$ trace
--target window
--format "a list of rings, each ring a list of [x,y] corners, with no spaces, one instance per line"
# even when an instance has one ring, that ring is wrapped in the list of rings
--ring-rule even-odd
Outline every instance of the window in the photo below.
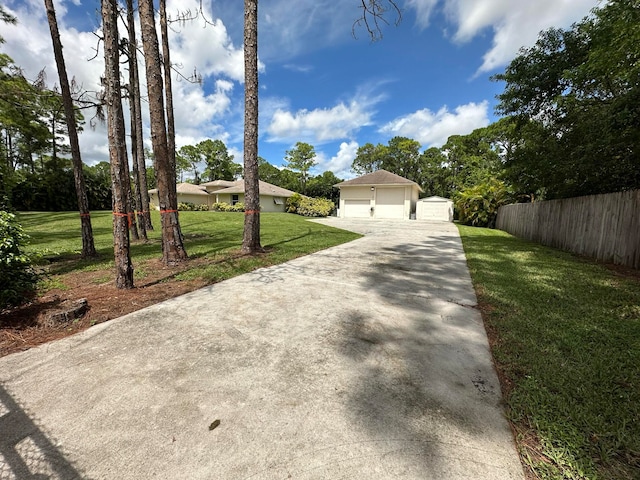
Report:
[[[232,205],[236,205],[239,201],[239,195],[237,194],[232,194],[232,199],[231,203]]]
[[[284,203],[282,198],[278,197],[274,197],[274,204],[279,205],[283,205]]]

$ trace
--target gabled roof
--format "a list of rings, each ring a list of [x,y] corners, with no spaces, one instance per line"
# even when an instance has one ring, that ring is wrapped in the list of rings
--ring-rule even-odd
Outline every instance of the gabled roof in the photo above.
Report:
[[[176,186],[177,193],[191,194],[200,195],[207,195],[206,189],[202,185],[198,185],[187,183],[178,183]]]
[[[214,181],[206,182],[201,184],[201,186],[208,187],[220,187],[227,188],[233,186],[235,183],[235,181],[220,180],[216,180]]]
[[[374,172],[346,181],[339,183],[333,186],[340,188],[346,186],[367,186],[390,185],[415,185],[421,192],[422,190],[417,183],[398,175],[382,169],[381,169]]]
[[[218,180],[204,184],[196,185],[188,183],[178,183],[176,186],[177,193],[197,195],[233,194],[244,193],[244,179],[234,181],[230,181]],[[259,194],[277,197],[283,197],[288,198],[295,194],[295,192],[271,184],[263,181],[259,181]],[[224,183],[229,185],[227,187],[211,192],[206,192],[206,185],[211,186],[215,185],[220,186]],[[149,190],[149,194],[157,193],[158,189]]]
[[[259,181],[259,194],[280,197],[289,197],[295,194],[295,192],[279,187],[263,181]],[[212,192],[215,194],[233,194],[244,193],[245,189],[244,180],[241,179],[233,182],[233,186]]]
[[[176,186],[177,193],[189,194],[194,195],[208,195],[205,188],[201,185],[197,185],[189,183],[178,183]],[[149,190],[150,194],[159,192],[157,188]]]
[[[432,196],[424,198],[423,198],[418,201],[428,201],[441,202],[445,201],[448,202],[453,200],[439,196]]]

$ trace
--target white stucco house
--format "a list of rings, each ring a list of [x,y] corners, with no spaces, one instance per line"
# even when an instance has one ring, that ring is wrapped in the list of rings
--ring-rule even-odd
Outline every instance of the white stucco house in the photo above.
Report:
[[[213,202],[211,202],[211,198],[204,187],[188,183],[178,183],[176,186],[178,202],[181,203],[192,203],[197,205],[204,204],[210,207]],[[158,195],[158,189],[151,189],[149,192],[150,201],[157,209],[159,204]]]
[[[403,219],[410,219],[415,210],[419,194],[422,190],[417,183],[385,170],[379,170],[335,185],[340,191],[339,216],[343,218]]]
[[[224,181],[220,180],[211,182],[203,183],[201,186],[205,187],[207,191],[214,199],[214,203],[226,203],[232,205],[239,202],[244,203],[244,179],[234,181]],[[296,193],[263,181],[259,181],[259,189],[260,207],[262,212],[285,212],[286,200]]]
[[[233,181],[218,180],[197,185],[186,183],[177,183],[177,197],[179,203],[192,203],[198,205],[207,205],[209,209],[214,203],[226,203],[232,205],[240,202],[244,204],[244,179]],[[259,192],[261,212],[285,212],[287,198],[291,197],[295,192],[259,180]],[[151,189],[149,193],[151,203],[158,207],[158,189]]]
[[[416,207],[416,219],[419,220],[442,221],[452,222],[454,217],[454,204],[452,200],[437,196],[431,196],[418,200]]]

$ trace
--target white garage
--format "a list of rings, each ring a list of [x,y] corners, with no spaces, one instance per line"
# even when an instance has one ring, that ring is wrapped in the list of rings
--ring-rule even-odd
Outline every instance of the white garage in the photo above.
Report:
[[[370,207],[371,201],[368,199],[364,200],[356,199],[347,199],[344,203],[344,212],[346,217],[353,218],[369,218],[371,215]]]
[[[375,190],[375,205],[374,212],[376,218],[387,219],[400,219],[404,218],[406,189],[403,187],[377,187]]]
[[[432,196],[418,200],[416,207],[416,217],[418,220],[445,221],[449,222],[453,221],[454,213],[453,201],[452,200],[437,196]]]
[[[335,185],[340,191],[339,217],[345,218],[406,219],[410,219],[415,212],[415,207],[421,189],[417,183],[385,170],[379,170]]]

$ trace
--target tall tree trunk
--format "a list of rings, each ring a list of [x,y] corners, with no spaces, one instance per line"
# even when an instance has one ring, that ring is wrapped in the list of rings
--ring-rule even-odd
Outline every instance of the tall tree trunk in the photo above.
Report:
[[[129,106],[131,125],[131,162],[133,173],[133,204],[138,214],[137,222],[140,228],[140,232],[139,236],[147,241],[147,231],[142,204],[143,188],[146,192],[147,187],[146,183],[140,183],[140,175],[138,157],[138,134],[136,122],[136,112],[135,89],[136,76],[134,72],[134,65],[137,61],[135,38],[131,39],[132,31],[135,32],[133,16],[133,0],[127,0],[127,29],[129,33],[129,46],[128,50],[129,58]]]
[[[263,251],[260,241],[260,214],[259,191],[258,156],[258,15],[258,0],[245,0],[244,23],[244,53],[245,75],[245,114],[244,133],[245,215],[242,251],[251,254]]]
[[[129,158],[125,157],[126,165],[126,178],[130,180],[127,183],[128,189],[127,200],[127,204],[126,206],[129,217],[128,221],[130,232],[131,237],[135,240],[139,240],[140,238],[138,230],[137,225],[134,208],[134,193],[131,189],[131,183],[130,179],[131,177],[128,163],[128,159]],[[125,155],[126,153],[126,146],[125,148]]]
[[[168,147],[163,100],[163,83],[161,69],[160,55],[154,19],[153,0],[139,0],[139,10],[147,80],[152,146],[155,159],[156,177],[162,228],[162,239],[163,263],[167,265],[174,265],[186,259],[187,255],[184,245],[178,217],[177,202],[175,165],[172,165]]]
[[[169,48],[167,19],[166,12],[166,0],[160,0],[160,21],[162,45],[163,67],[165,87],[165,96],[166,102],[165,106],[167,121],[167,143],[172,170],[175,176],[176,169],[175,148],[175,126],[172,89],[170,53]]]
[[[138,212],[138,222],[141,226],[144,222],[144,238],[147,239],[146,230],[153,230],[150,212],[150,200],[148,190],[147,176],[144,151],[142,117],[142,112],[140,96],[140,91],[139,72],[137,58],[137,45],[135,29],[133,0],[127,0],[127,17],[129,41],[130,93],[132,109],[132,153],[135,150],[133,157],[133,164],[137,166],[139,191],[141,204]]]
[[[55,12],[52,0],[44,0],[51,34],[55,59],[59,77],[71,150],[77,201],[80,215],[82,238],[82,257],[91,257],[96,255],[87,195],[83,171],[83,164],[80,151],[76,123],[75,110],[73,105],[60,38]]]
[[[129,227],[130,217],[127,209],[128,197],[131,191],[128,173],[125,136],[125,129],[121,95],[117,22],[117,0],[102,0],[102,11],[104,42],[105,74],[108,136],[112,183],[114,250],[116,273],[116,288],[133,288],[133,268],[130,256]]]

